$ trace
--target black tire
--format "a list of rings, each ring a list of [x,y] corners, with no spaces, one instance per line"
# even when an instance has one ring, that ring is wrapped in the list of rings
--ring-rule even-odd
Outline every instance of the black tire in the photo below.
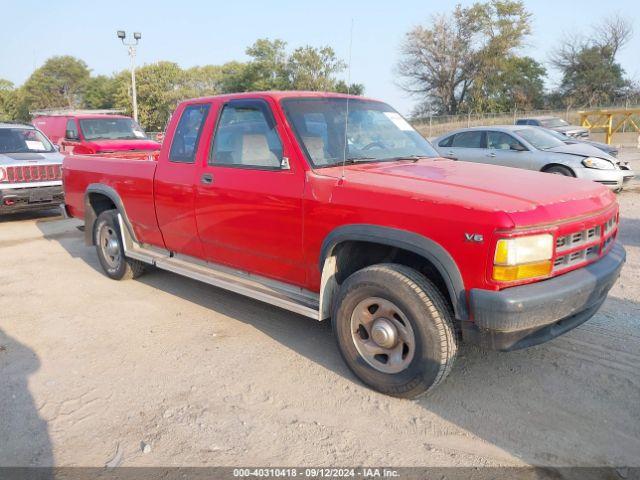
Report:
[[[122,238],[117,217],[117,210],[110,210],[100,213],[94,224],[93,236],[99,261],[106,275],[110,278],[116,280],[123,280],[137,278],[145,271],[145,263],[125,257]],[[114,243],[111,251],[108,251],[105,242],[101,241],[100,235],[103,228],[106,235],[110,236]],[[117,253],[117,255],[111,255],[108,253]]]
[[[550,167],[549,167],[544,170],[545,173],[549,173],[559,175],[567,176],[571,177],[575,177],[575,176],[571,170],[567,167],[566,167],[559,165],[554,165]]]
[[[401,398],[414,398],[431,390],[445,379],[453,365],[457,350],[457,342],[452,320],[451,308],[436,286],[420,273],[406,266],[395,264],[378,264],[359,270],[346,279],[340,287],[332,319],[334,332],[341,354],[349,368],[363,383],[382,393]],[[401,309],[412,330],[415,340],[413,356],[405,369],[396,373],[386,373],[374,367],[358,350],[356,337],[352,333],[352,319],[355,309],[372,297],[387,300]]]

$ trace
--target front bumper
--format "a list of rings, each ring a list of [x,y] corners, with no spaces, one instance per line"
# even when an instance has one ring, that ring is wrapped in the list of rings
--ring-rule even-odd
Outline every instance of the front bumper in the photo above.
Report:
[[[626,252],[620,244],[615,243],[610,252],[596,262],[560,276],[532,284],[495,291],[472,289],[470,293],[470,302],[474,318],[473,322],[467,321],[462,324],[463,339],[468,342],[477,344],[485,348],[506,351],[529,347],[548,341],[570,330],[583,323],[594,315],[606,298],[609,291],[615,282],[626,259]]]
[[[614,191],[621,190],[635,175],[633,171],[628,169],[604,170],[585,168],[578,169],[575,169],[577,177],[594,181],[603,185]]]
[[[0,215],[18,212],[34,210],[50,209],[64,202],[64,195],[62,185],[55,185],[53,186],[18,187],[16,188],[0,189]]]

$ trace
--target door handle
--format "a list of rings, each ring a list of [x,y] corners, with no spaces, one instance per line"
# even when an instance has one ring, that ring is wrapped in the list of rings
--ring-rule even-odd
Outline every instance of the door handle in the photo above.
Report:
[[[209,185],[213,183],[214,179],[213,175],[208,173],[206,173],[202,175],[201,179],[201,183],[207,185]]]

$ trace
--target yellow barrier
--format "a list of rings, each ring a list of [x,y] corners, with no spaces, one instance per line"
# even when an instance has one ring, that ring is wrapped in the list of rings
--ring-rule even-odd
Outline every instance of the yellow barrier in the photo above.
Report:
[[[607,109],[588,111],[579,111],[581,126],[588,128],[590,131],[594,128],[603,128],[605,132],[605,140],[607,144],[611,144],[613,134],[619,131],[625,124],[635,131],[640,133],[640,128],[631,116],[636,115],[640,115],[640,108],[630,109],[619,108],[621,109]]]

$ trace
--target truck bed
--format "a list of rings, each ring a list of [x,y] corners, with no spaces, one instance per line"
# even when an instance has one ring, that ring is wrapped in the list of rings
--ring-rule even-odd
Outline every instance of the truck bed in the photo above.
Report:
[[[63,162],[63,181],[65,192],[65,201],[69,215],[82,218],[84,214],[85,198],[85,193],[91,184],[100,184],[116,191],[122,200],[128,218],[138,238],[161,238],[156,219],[153,192],[153,183],[157,163],[154,155],[142,155],[138,153],[121,155],[72,155],[66,156]]]

